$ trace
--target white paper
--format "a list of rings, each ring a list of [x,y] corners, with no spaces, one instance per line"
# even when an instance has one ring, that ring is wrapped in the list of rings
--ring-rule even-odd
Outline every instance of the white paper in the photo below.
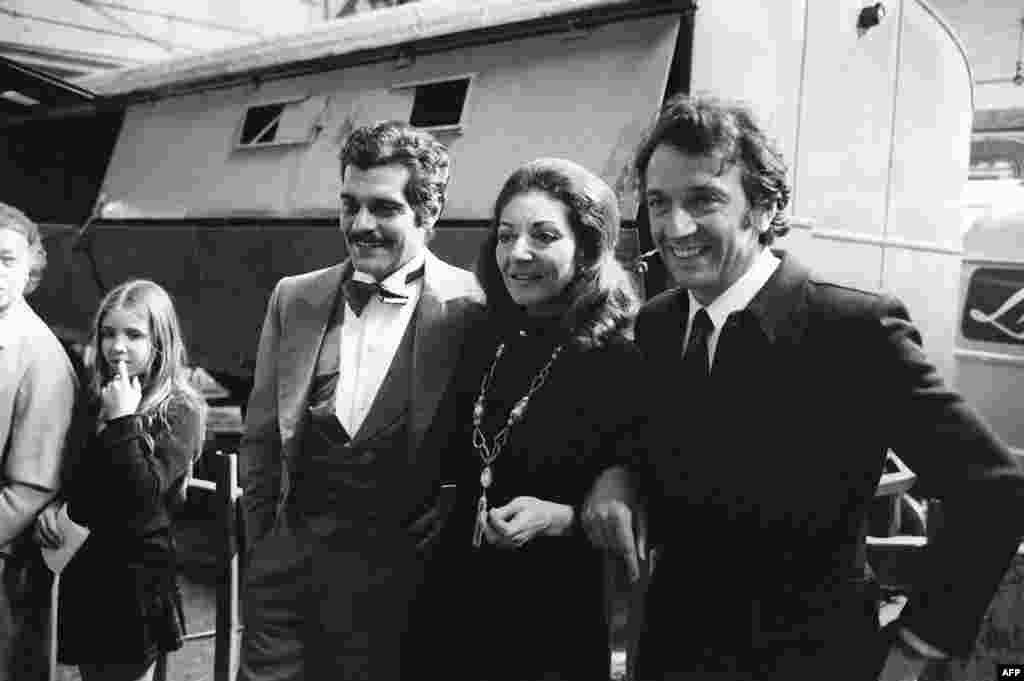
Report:
[[[41,548],[43,558],[49,568],[56,574],[60,573],[85,541],[90,533],[89,529],[72,521],[67,512],[67,504],[63,504],[57,514],[57,526],[63,537],[62,545],[55,549]]]

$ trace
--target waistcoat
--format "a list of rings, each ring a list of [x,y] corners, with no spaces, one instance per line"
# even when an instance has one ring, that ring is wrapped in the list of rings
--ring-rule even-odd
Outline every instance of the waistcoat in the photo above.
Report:
[[[411,384],[411,355],[417,314],[413,315],[396,350],[381,386],[363,423],[356,434],[348,433],[335,414],[335,396],[340,372],[347,369],[339,366],[341,331],[345,310],[340,290],[319,353],[305,416],[307,422],[293,471],[294,479],[289,508],[318,535],[325,535],[348,529],[372,533],[381,526],[396,527],[402,520],[401,505],[391,490],[399,488],[408,460],[408,420]]]

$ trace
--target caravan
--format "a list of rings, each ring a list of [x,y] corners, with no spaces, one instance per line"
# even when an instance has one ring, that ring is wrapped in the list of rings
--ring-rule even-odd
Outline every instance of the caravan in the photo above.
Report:
[[[759,110],[790,155],[795,229],[779,246],[800,253],[824,275],[861,287],[886,289],[906,300],[941,371],[951,376],[960,256],[960,196],[966,171],[972,104],[971,74],[959,41],[924,0],[891,2],[884,16],[858,0],[756,3],[726,0],[698,5],[684,0],[480,0],[472,3],[422,0],[332,21],[308,31],[84,78],[74,84],[93,98],[47,112],[44,120],[7,120],[0,130],[0,144],[20,170],[16,195],[2,196],[49,223],[50,270],[33,302],[45,317],[66,331],[84,330],[103,287],[140,274],[161,281],[175,294],[196,361],[219,379],[250,380],[265,300],[277,278],[336,262],[344,249],[337,229],[338,149],[351,126],[379,119],[400,118],[434,131],[453,151],[451,197],[432,245],[454,264],[470,266],[489,219],[490,203],[504,176],[519,163],[538,156],[565,156],[593,169],[619,189],[628,228],[619,252],[630,264],[651,248],[643,207],[638,207],[624,172],[633,148],[665,96],[678,91],[710,91],[749,101]],[[665,285],[654,265],[646,276],[648,295]]]

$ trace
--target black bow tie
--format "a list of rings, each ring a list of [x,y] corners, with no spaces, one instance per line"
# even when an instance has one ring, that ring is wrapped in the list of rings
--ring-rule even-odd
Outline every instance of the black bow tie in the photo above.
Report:
[[[350,278],[342,284],[342,291],[349,305],[358,317],[375,294],[383,302],[387,301],[396,304],[404,304],[408,299],[407,295],[389,290],[376,281],[372,282],[361,281],[354,278]],[[422,266],[407,274],[405,282],[407,285],[422,277],[424,272],[424,267]]]

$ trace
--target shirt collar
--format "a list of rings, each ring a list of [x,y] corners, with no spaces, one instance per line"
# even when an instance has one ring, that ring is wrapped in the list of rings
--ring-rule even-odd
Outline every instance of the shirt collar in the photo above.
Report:
[[[413,258],[380,282],[381,287],[395,293],[404,293],[411,287],[418,285],[418,279],[410,283],[405,282],[408,276],[419,268],[424,267],[426,258],[425,254],[421,253]],[[373,276],[367,273],[355,270],[352,276],[354,280],[372,283],[376,282]]]
[[[781,261],[770,249],[764,248],[744,274],[705,308],[716,330],[721,329],[730,314],[745,309],[764,286],[778,267]],[[702,306],[689,290],[690,320]]]

